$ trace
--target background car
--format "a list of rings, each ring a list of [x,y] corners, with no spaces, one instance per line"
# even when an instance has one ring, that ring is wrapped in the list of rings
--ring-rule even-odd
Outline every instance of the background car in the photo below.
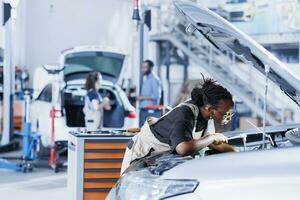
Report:
[[[38,130],[42,135],[42,145],[47,148],[51,142],[51,120],[50,113],[52,106],[52,98],[54,98],[55,108],[59,111],[55,113],[55,142],[59,141],[66,144],[68,137],[68,132],[78,130],[76,129],[85,127],[83,108],[85,99],[86,91],[84,87],[85,81],[87,76],[90,71],[97,71],[101,72],[103,78],[102,87],[99,91],[103,97],[109,97],[112,110],[104,112],[103,130],[108,129],[125,129],[131,127],[135,127],[137,123],[135,109],[130,103],[125,93],[117,83],[122,71],[123,64],[125,59],[125,55],[119,52],[92,46],[85,47],[77,47],[64,51],[61,56],[61,65],[66,67],[56,78],[55,85],[51,81],[54,76],[46,72],[43,67],[39,67],[35,72],[34,79],[35,99],[31,106],[33,128]],[[51,90],[53,86],[57,90]]]

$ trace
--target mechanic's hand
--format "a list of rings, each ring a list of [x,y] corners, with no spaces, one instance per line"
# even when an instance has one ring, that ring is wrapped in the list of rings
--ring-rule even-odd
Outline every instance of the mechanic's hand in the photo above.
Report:
[[[106,104],[104,107],[104,110],[111,110],[111,105],[110,104]]]
[[[104,103],[102,104],[109,104],[109,100],[110,101],[108,97],[104,97],[102,102]]]
[[[216,133],[209,136],[213,137],[214,142],[213,143],[214,145],[218,145],[224,143],[228,143],[228,141],[227,137],[222,134],[218,133]]]

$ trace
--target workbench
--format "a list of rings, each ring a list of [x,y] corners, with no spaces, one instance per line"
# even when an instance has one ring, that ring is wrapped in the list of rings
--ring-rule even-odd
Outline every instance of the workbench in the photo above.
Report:
[[[130,140],[132,136],[123,135],[123,132],[119,131],[100,131],[96,133],[78,132],[71,132],[68,143],[68,192],[70,200],[92,200],[96,199],[98,200],[105,199],[108,193],[120,177],[120,170],[123,158],[128,141]]]

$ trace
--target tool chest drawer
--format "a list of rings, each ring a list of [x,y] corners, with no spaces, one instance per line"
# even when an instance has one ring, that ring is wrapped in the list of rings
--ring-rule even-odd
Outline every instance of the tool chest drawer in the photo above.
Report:
[[[105,199],[111,188],[115,185],[119,178],[122,162],[128,142],[131,138],[130,136],[102,135],[88,134],[82,135],[70,134],[69,146],[68,171],[68,188],[71,199],[82,200],[98,199],[97,200]]]

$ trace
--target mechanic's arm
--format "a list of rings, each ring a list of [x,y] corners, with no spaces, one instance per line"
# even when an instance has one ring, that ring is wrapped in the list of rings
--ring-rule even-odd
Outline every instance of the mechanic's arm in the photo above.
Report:
[[[236,147],[226,143],[218,144],[213,144],[213,143],[208,146],[208,147],[212,149],[216,150],[220,152],[239,152],[239,149]]]
[[[198,139],[191,139],[193,140],[186,141],[179,143],[176,147],[176,152],[181,155],[189,155],[199,151],[200,150],[214,143],[226,143],[228,142],[226,137],[223,135],[219,133],[215,133],[217,134],[208,135]]]
[[[102,102],[100,104],[98,100],[94,99],[92,101],[93,106],[95,110],[99,110],[103,108],[106,110],[110,110],[111,108],[110,104],[109,103],[109,99],[108,97],[104,97]]]

